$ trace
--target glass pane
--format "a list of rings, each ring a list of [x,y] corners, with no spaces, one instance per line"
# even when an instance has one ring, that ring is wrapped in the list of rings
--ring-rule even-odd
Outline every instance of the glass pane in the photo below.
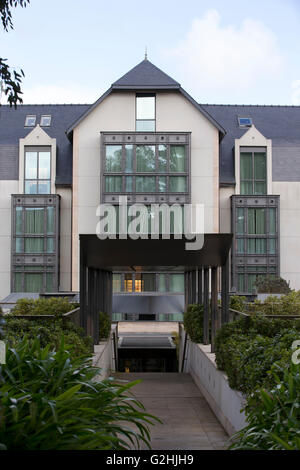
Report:
[[[25,238],[25,253],[43,253],[44,251],[44,239],[42,238]]]
[[[22,278],[23,274],[21,273],[15,273],[15,292],[21,292],[23,291],[22,284]]]
[[[270,240],[269,238],[269,253],[271,254],[275,254],[276,252],[276,242],[275,238],[271,238]]]
[[[248,211],[248,233],[251,234],[265,234],[266,232],[266,222],[265,209],[257,209],[249,208]]]
[[[158,181],[158,188],[159,192],[166,192],[167,188],[167,180],[165,176],[159,176]]]
[[[127,173],[131,173],[133,170],[133,145],[125,145],[125,172]]]
[[[36,265],[32,266],[26,266],[26,271],[38,271],[43,272],[44,268],[44,266],[40,265]]]
[[[16,234],[22,234],[23,231],[22,226],[22,207],[16,207],[16,214],[15,212],[16,220]]]
[[[113,292],[121,292],[121,274],[113,274]]]
[[[266,194],[266,182],[255,182],[254,185],[254,193],[257,195],[261,195]]]
[[[54,207],[47,207],[47,234],[54,234]]]
[[[244,239],[237,239],[237,253],[239,254],[243,254],[244,252]]]
[[[108,192],[121,192],[122,190],[122,177],[120,176],[106,176],[105,179],[105,191]]]
[[[158,279],[158,291],[161,292],[165,292],[167,291],[166,274],[159,274]]]
[[[170,282],[170,292],[184,292],[184,274],[170,274],[169,278]]]
[[[46,292],[53,292],[54,289],[53,284],[54,277],[53,274],[47,273],[46,274]]]
[[[125,179],[125,191],[128,192],[132,192],[133,190],[133,177],[131,176],[126,176]]]
[[[124,291],[127,292],[131,292],[133,291],[133,287],[132,274],[125,274],[124,285]]]
[[[137,146],[136,149],[136,158],[137,172],[151,172],[155,171],[155,146],[148,146],[144,145],[146,146]]]
[[[149,273],[146,274],[142,274],[141,276],[142,282],[142,291],[147,292],[151,292],[155,291],[155,274]]]
[[[141,132],[150,132],[155,131],[155,121],[153,120],[142,120],[138,121],[137,119],[136,124],[136,131]]]
[[[182,176],[173,176],[169,178],[169,191],[172,192],[186,192],[186,177]]]
[[[158,171],[161,172],[166,172],[167,170],[167,146],[165,145],[159,145],[158,150]]]
[[[269,211],[269,232],[271,235],[275,235],[276,233],[276,209],[274,208],[270,208]]]
[[[237,285],[238,292],[245,292],[244,283],[244,274],[238,274],[238,287]]]
[[[135,276],[134,288],[135,292],[141,292],[143,291],[142,286],[142,278],[140,273],[136,273]]]
[[[154,176],[136,176],[136,192],[155,192],[156,185]]]
[[[248,274],[247,278],[248,282],[248,286],[247,291],[249,292],[253,292],[255,288],[255,284],[257,277],[257,275],[255,274]]]
[[[155,96],[149,96],[141,97],[137,96],[136,99],[136,119],[155,119]]]
[[[26,160],[25,167],[25,179],[36,179],[37,177],[37,152],[26,152],[25,157],[25,162]]]
[[[254,238],[252,239],[248,239],[247,242],[247,253],[250,254],[265,254],[266,252],[266,239]]]
[[[51,191],[50,186],[50,181],[42,181],[44,182],[39,181],[38,186],[38,193],[41,194],[50,194]]]
[[[25,194],[37,194],[37,181],[26,181],[25,184]]]
[[[173,144],[170,148],[170,171],[173,172],[184,172],[185,170],[185,147],[183,146],[173,146]]]
[[[241,235],[244,234],[244,209],[242,208],[238,208],[237,213],[237,234]]]
[[[47,152],[39,152],[39,179],[50,179],[50,153],[49,151]]]
[[[53,253],[54,251],[54,238],[47,238],[47,253]]]
[[[254,179],[257,180],[266,180],[266,154],[264,153],[255,153],[254,156]]]
[[[276,266],[269,266],[269,272],[275,273],[276,271]]]
[[[250,153],[241,153],[240,156],[240,176],[241,180],[249,180],[253,179],[252,162],[252,154]]]
[[[24,239],[20,238],[17,237],[16,240],[16,253],[22,253],[23,251],[23,245],[22,240]]]
[[[252,182],[241,182],[241,194],[245,194],[249,195],[253,194],[253,186]]]
[[[25,292],[34,292],[38,293],[42,291],[43,287],[43,274],[36,274],[26,273],[25,276]]]
[[[109,172],[121,172],[122,170],[122,146],[118,145],[107,145],[106,148],[106,171]]]
[[[44,209],[42,208],[26,208],[25,211],[25,233],[30,234],[43,234],[44,232]]]

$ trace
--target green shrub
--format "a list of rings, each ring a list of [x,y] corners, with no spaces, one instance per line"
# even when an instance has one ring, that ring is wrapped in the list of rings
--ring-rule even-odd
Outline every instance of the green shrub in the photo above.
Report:
[[[61,319],[51,320],[51,325],[48,323],[41,323],[40,320],[36,321],[31,319],[29,320],[21,318],[20,319],[7,316],[4,327],[5,339],[10,347],[15,347],[23,339],[26,334],[28,341],[32,341],[38,336],[42,348],[48,345],[52,348],[57,349],[61,341],[62,334],[64,334],[65,341],[65,345],[72,357],[91,356],[93,349],[92,339],[84,334],[83,329],[75,326],[72,322],[63,323]]]
[[[108,339],[111,331],[111,321],[110,317],[107,313],[103,312],[100,312],[99,315],[99,333],[100,339]]]
[[[260,316],[252,316],[250,317],[242,317],[234,322],[223,325],[221,329],[217,332],[215,344],[216,360],[217,367],[226,372],[230,386],[248,395],[254,391],[260,386],[272,387],[274,384],[269,372],[277,364],[287,368],[291,357],[291,346],[294,340],[299,339],[300,335],[300,329],[299,322],[295,322],[290,320],[270,319]]]
[[[287,294],[292,291],[291,290],[288,282],[284,279],[280,277],[276,278],[271,276],[266,276],[264,277],[258,277],[258,278],[255,284],[258,293],[280,293]]]
[[[23,298],[18,300],[15,306],[10,313],[12,315],[52,315],[59,316],[72,310],[77,307],[75,306],[78,304],[70,303],[67,297],[61,298],[63,297],[42,298],[42,297],[37,299],[31,299]]]
[[[186,331],[192,341],[196,343],[203,343],[203,305],[197,304],[191,304],[187,306],[187,310],[184,314],[184,319],[183,319],[185,331]]]
[[[57,351],[52,351],[49,345],[43,349],[37,338],[32,342],[25,337],[14,349],[8,348],[5,364],[0,365],[0,396],[1,408],[0,431],[0,449],[15,450],[91,450],[128,449],[131,443],[137,448],[143,440],[148,446],[150,440],[149,425],[158,420],[145,412],[143,405],[129,394],[129,390],[136,382],[121,385],[109,380],[98,382],[95,379],[100,370],[92,367],[88,361],[72,360],[64,345],[63,338]]]
[[[272,371],[272,375],[275,386],[269,391],[261,388],[255,396],[248,398],[248,404],[246,411],[248,425],[233,436],[232,440],[234,441],[230,448],[234,450],[300,450],[300,366],[290,363],[289,368],[278,367]],[[282,376],[281,380],[278,375]]]
[[[231,297],[230,295],[230,300],[229,307],[234,310],[241,312],[244,312],[245,310],[246,297],[244,296],[232,295]]]
[[[253,313],[260,313],[266,315],[300,315],[300,291],[293,291],[288,294],[284,295],[279,298],[275,296],[268,296],[264,301],[256,300],[252,303],[247,303],[247,310],[250,314]]]

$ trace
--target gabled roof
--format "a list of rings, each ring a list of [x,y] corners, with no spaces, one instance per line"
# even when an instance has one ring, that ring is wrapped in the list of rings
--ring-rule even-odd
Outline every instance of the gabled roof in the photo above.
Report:
[[[51,104],[49,105],[18,105],[17,109],[11,108],[7,105],[0,105],[0,165],[1,179],[4,179],[2,171],[9,172],[6,179],[18,179],[19,143],[19,139],[25,137],[32,131],[33,127],[25,127],[25,121],[26,115],[36,115],[36,123],[40,123],[40,119],[42,115],[51,115],[51,125],[44,128],[47,134],[52,138],[56,138],[57,144],[56,184],[61,185],[72,185],[72,145],[66,135],[65,132],[66,127],[90,107],[90,105],[78,104],[59,104],[57,105]]]
[[[136,89],[164,89],[162,88],[171,89],[176,89],[180,88],[180,84],[165,73],[149,61],[150,60],[145,59],[137,65],[124,75],[118,80],[112,84],[112,89],[127,89],[131,88]]]
[[[226,132],[224,128],[210,115],[208,111],[204,109],[183,89],[179,83],[166,74],[153,64],[149,60],[145,59],[115,82],[111,86],[94,104],[90,106],[88,110],[72,123],[66,131],[67,135],[71,140],[72,133],[75,127],[110,94],[115,91],[126,90],[171,90],[178,91],[200,111],[219,131],[223,136]]]
[[[291,145],[300,146],[300,106],[254,105],[225,105],[201,104],[201,107],[205,110],[226,129],[226,134],[220,144],[220,184],[235,184],[234,154],[233,149],[235,139],[239,139],[248,129],[240,127],[238,123],[238,117],[251,117],[254,125],[261,134],[268,139],[272,139],[272,146],[275,147],[284,145]]]

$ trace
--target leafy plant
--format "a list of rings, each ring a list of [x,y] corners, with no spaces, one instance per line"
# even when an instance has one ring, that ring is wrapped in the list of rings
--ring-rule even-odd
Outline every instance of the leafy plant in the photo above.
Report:
[[[149,426],[160,420],[146,413],[143,405],[130,394],[130,389],[139,381],[121,385],[110,379],[100,382],[95,379],[100,370],[91,366],[90,361],[71,360],[70,355],[65,349],[63,337],[59,348],[55,351],[49,347],[42,348],[37,337],[33,342],[25,338],[17,343],[16,348],[8,348],[6,360],[6,364],[0,366],[0,400],[1,404],[0,425],[0,448],[11,450],[87,450],[128,449],[132,446],[138,448],[142,441],[149,446],[150,436]]]
[[[63,323],[61,319],[51,320],[51,324],[42,322],[42,324],[39,318],[37,321],[30,319],[17,318],[6,316],[6,323],[4,328],[5,334],[5,340],[10,347],[15,347],[24,337],[26,335],[28,341],[32,341],[38,336],[42,348],[48,346],[55,349],[59,347],[61,340],[62,334],[64,334],[65,341],[65,345],[72,357],[87,357],[91,355],[93,351],[93,344],[92,340],[89,336],[85,336],[83,329],[75,326],[72,322]]]
[[[291,292],[290,286],[288,282],[284,279],[280,277],[264,276],[266,277],[258,277],[255,284],[258,293],[280,293],[287,294]]]
[[[248,425],[232,437],[233,442],[229,449],[238,450],[300,450],[300,366],[290,363],[290,367],[284,369],[278,366],[277,370],[273,369],[272,374],[275,384],[273,390],[260,389],[258,393],[249,399],[246,411]],[[278,375],[279,370],[282,380]]]
[[[99,330],[100,338],[102,339],[108,339],[111,331],[111,321],[110,317],[107,313],[103,312],[100,312],[99,315]]]
[[[37,299],[33,299],[23,298],[18,300],[14,308],[11,310],[10,315],[52,315],[59,316],[72,310],[76,308],[76,304],[70,303],[67,297],[58,297],[44,298],[42,297]]]
[[[230,302],[229,307],[234,310],[241,312],[244,312],[245,310],[246,297],[244,296],[243,296],[234,295],[230,296]]]
[[[269,372],[277,364],[283,368],[288,367],[291,357],[291,346],[294,340],[299,339],[300,323],[295,321],[277,319],[271,320],[261,316],[253,316],[249,317],[242,317],[234,322],[223,325],[221,329],[217,332],[215,344],[216,360],[218,368],[225,371],[228,377],[229,385],[233,388],[239,390],[248,395],[255,391],[260,386],[273,387],[273,379]]]
[[[191,340],[196,343],[203,343],[203,305],[197,304],[189,304],[186,311],[184,314],[184,327]]]

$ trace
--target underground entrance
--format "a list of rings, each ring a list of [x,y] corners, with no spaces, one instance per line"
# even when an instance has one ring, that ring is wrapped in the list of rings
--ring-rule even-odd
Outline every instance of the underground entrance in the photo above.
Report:
[[[157,335],[137,334],[127,334],[120,337],[118,344],[118,366],[119,372],[135,373],[144,372],[178,372],[178,367],[176,349],[173,337],[170,335],[155,334]]]

